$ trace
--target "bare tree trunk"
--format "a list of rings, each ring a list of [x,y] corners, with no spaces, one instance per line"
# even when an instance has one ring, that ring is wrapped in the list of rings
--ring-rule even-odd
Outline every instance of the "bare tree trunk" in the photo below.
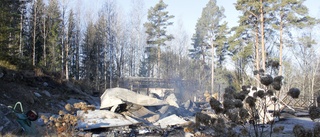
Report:
[[[212,70],[211,79],[211,94],[215,93],[214,92],[214,44],[212,44],[212,54],[211,52],[212,56],[212,60],[211,58],[212,67],[211,65],[212,69],[211,72]]]
[[[62,71],[62,77],[66,79],[69,79],[68,64],[69,63],[68,59],[68,55],[67,51],[69,47],[68,48],[69,43],[68,38],[68,32],[67,30],[67,35],[65,31],[66,31],[66,20],[67,20],[65,15],[67,10],[67,6],[69,2],[68,0],[63,0],[61,1],[62,5],[62,28],[63,32],[62,30],[63,35],[62,42],[62,50],[61,48],[62,57],[61,61],[62,61],[61,65]],[[66,37],[66,41],[65,39]]]
[[[78,28],[77,30],[77,34],[76,35],[77,39],[76,42],[77,40],[76,47],[76,80],[79,80],[80,78],[80,73],[79,75],[80,71],[80,37],[79,39],[80,35],[79,37],[80,34]]]
[[[113,67],[112,63],[113,65],[113,60],[112,53],[113,55],[112,50],[112,43],[110,46],[110,62],[109,66],[110,74],[110,86],[108,87],[112,88],[113,86],[112,87],[113,84],[113,80],[112,82],[113,78],[113,72],[112,65]]]
[[[312,103],[315,104],[315,101],[314,103],[315,97],[314,88],[315,82],[315,78],[317,73],[316,73],[318,69],[319,65],[319,58],[317,58],[317,61],[314,68],[313,69],[312,73],[311,88],[312,99]],[[317,106],[319,104],[317,103],[316,103]]]
[[[104,50],[104,88],[106,91],[107,87],[107,69],[108,71],[107,66],[107,52],[108,51]],[[107,44],[105,41],[105,45],[104,49],[107,49]]]
[[[62,19],[63,17],[62,22],[62,30],[63,36],[61,40],[62,45],[61,52],[61,58],[62,56],[61,61],[61,65],[62,65],[61,67],[62,71],[61,75],[62,73],[61,77],[64,78],[65,73],[65,69],[64,65],[65,67],[64,61],[65,63],[65,40],[64,42],[65,34],[65,10],[63,7],[62,15]]]
[[[65,70],[66,80],[69,80],[69,67],[68,69],[69,65],[68,66],[69,62],[69,40],[68,35],[69,31],[67,31],[67,34],[66,37],[67,35],[66,39],[65,54],[66,55],[65,60]]]
[[[160,48],[161,50],[160,45],[158,45],[157,58],[158,56],[157,60],[157,64],[158,70],[157,74],[158,72],[157,77],[158,78],[160,78],[161,74],[160,75],[161,70],[160,72],[161,66],[161,53]]]
[[[133,76],[137,76],[135,75],[139,73],[137,68],[139,68],[139,64],[138,66],[139,63],[136,63],[140,61],[141,60],[137,59],[137,55],[139,55],[138,52],[138,51],[136,48],[134,54],[134,60],[133,58],[134,63],[133,68],[134,66],[133,71]],[[141,43],[140,38],[141,40],[140,36],[141,38],[140,28],[138,32],[137,30],[138,34],[138,40],[137,44],[139,47]]]
[[[22,37],[23,23],[23,13],[21,13],[20,18],[20,28],[19,39],[20,37],[19,42],[19,57],[22,57],[23,54],[22,49]]]
[[[103,59],[104,57],[103,61],[104,59],[103,64],[104,64],[103,69],[104,69],[103,72],[104,86],[104,90],[108,89],[107,88],[107,79],[108,63],[107,64],[108,60],[107,56],[108,42],[108,33],[106,28],[105,33],[105,38],[103,39],[104,43],[103,41],[104,45],[103,50]]]
[[[265,70],[266,70],[265,63],[266,62],[265,51],[264,35],[264,17],[263,4],[263,0],[260,0],[260,16],[261,32],[261,46],[262,62],[262,69]]]
[[[35,52],[36,52],[35,48],[35,44],[36,30],[36,23],[37,13],[36,15],[37,11],[36,3],[35,2],[37,1],[34,0],[34,15],[33,30],[33,46],[32,51],[33,49],[32,58],[33,56],[32,63],[34,67],[35,65],[35,61],[36,63],[35,58],[36,60],[35,56]]]
[[[255,64],[256,70],[259,70],[260,69],[260,65],[259,61],[260,63],[259,48],[259,41],[258,30],[259,32],[258,27],[256,27],[255,36]],[[257,82],[256,84],[257,88],[259,84],[259,81],[255,81]],[[259,75],[256,75],[257,80],[259,79]]]
[[[100,88],[100,84],[99,71],[99,55],[100,51],[99,53],[100,46],[97,46],[96,53],[96,61],[95,65],[97,66],[95,66],[96,68],[95,72],[96,70],[95,74],[96,72],[95,79],[96,77],[95,81],[96,85],[95,86],[98,91],[100,91],[99,86]]]
[[[282,16],[283,16],[281,13],[280,17],[281,15],[280,20],[280,40],[279,55],[279,70],[278,74],[279,76],[282,75],[282,57],[283,43],[283,25]]]
[[[44,30],[43,29],[44,35],[43,33],[44,37],[44,40],[43,53],[44,62],[44,66],[47,66],[46,55],[47,57],[46,52],[46,19],[44,16],[44,20],[43,24]]]
[[[76,3],[77,7],[76,6],[77,13],[77,20],[78,22],[76,26],[77,27],[76,36],[76,79],[79,80],[80,78],[80,40],[81,42],[80,38],[81,40],[80,36],[81,38],[80,33],[81,35],[80,31],[80,27],[81,21],[80,22],[81,11],[80,6],[81,8],[81,1],[77,1],[77,5]]]
[[[135,59],[134,52],[135,52],[133,47],[131,47],[130,50],[131,50],[130,55],[131,59],[130,57],[129,70],[129,75],[130,77],[133,76],[134,70],[134,57]],[[130,45],[133,46],[133,44]]]

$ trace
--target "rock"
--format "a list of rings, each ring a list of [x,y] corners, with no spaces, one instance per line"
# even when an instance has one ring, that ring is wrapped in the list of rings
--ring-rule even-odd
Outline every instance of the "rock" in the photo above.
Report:
[[[42,118],[38,118],[35,122],[35,124],[39,125],[37,126],[41,126],[45,125],[44,120]]]
[[[1,71],[3,70],[0,70],[0,77],[1,79],[4,75],[5,74]]]
[[[51,97],[51,94],[46,90],[43,91],[43,92],[47,97]]]
[[[44,81],[43,86],[47,87],[49,85],[46,81],[45,83]]]
[[[6,106],[2,104],[0,104],[0,131],[3,136],[3,134],[14,133],[18,133],[22,129],[18,122],[16,120],[16,116],[12,110]]]
[[[86,100],[89,104],[97,106],[100,106],[100,98],[98,97],[91,97],[91,98]]]
[[[24,77],[29,78],[31,78],[35,76],[35,72],[32,70],[27,70],[22,72]]]
[[[83,100],[72,98],[71,98],[67,100],[67,103],[71,104],[80,103],[78,102],[83,102]]]
[[[24,98],[27,103],[34,104],[35,102],[35,98],[36,98],[32,92],[31,91],[27,91],[28,93],[27,94],[23,94]]]
[[[75,134],[77,135],[75,136],[82,137],[92,137],[94,135],[92,133],[88,132],[80,132]],[[99,135],[98,134],[98,136],[99,136]]]
[[[37,97],[41,97],[41,94],[37,93],[39,92],[34,92],[34,95]]]

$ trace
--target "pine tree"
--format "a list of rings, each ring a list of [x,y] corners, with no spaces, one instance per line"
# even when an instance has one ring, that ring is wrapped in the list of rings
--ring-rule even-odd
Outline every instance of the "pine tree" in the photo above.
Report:
[[[169,20],[175,17],[173,15],[169,15],[168,11],[165,11],[168,5],[163,2],[163,0],[160,0],[155,6],[150,8],[148,11],[148,21],[144,25],[146,29],[147,37],[147,44],[150,45],[150,48],[154,48],[157,54],[156,53],[158,72],[158,77],[160,77],[160,73],[161,63],[160,65],[161,48],[162,46],[166,46],[166,41],[170,41],[174,38],[173,37],[170,33],[170,35],[166,34],[167,32],[166,30],[168,26],[172,25],[173,23],[174,22],[169,22]],[[154,53],[150,55],[154,56]]]
[[[235,6],[238,11],[242,12],[243,16],[240,17],[240,24],[241,26],[245,25],[249,27],[248,29],[252,30],[255,36],[253,38],[255,41],[255,69],[258,70],[260,69],[260,56],[258,55],[262,55],[262,69],[266,70],[265,69],[265,62],[264,64],[265,60],[264,36],[264,26],[264,12],[263,0],[255,1],[254,1],[241,0],[237,1],[236,6]]]
[[[254,49],[255,55],[254,59],[255,59],[254,67],[255,66],[254,70],[260,70],[260,68],[264,70],[266,70],[266,54],[265,39],[266,39],[265,35],[265,31],[270,25],[270,20],[272,20],[273,16],[271,12],[271,8],[273,4],[276,1],[270,0],[262,0],[254,1],[242,0],[238,0],[235,6],[238,11],[242,13],[242,16],[240,16],[239,25],[241,32],[242,33],[246,35],[246,33],[249,34],[247,38],[251,38],[248,40],[254,41],[254,44],[250,42],[246,44],[250,44],[254,45]],[[259,75],[256,75],[257,79],[259,79]],[[256,81],[257,86],[260,83]],[[269,29],[267,30],[271,30],[273,29]]]
[[[273,24],[273,28],[279,30],[279,64],[280,66],[278,75],[282,75],[282,71],[283,67],[282,65],[283,59],[282,60],[283,53],[284,41],[284,36],[286,35],[290,36],[291,34],[288,27],[295,27],[302,28],[305,26],[315,24],[315,19],[308,16],[308,8],[302,3],[306,0],[280,0],[272,6],[274,14],[275,13],[277,21],[276,19],[274,23]]]
[[[193,44],[193,49],[190,50],[190,54],[193,58],[202,60],[203,75],[204,75],[206,70],[204,69],[208,68],[208,64],[206,60],[207,57],[211,57],[211,90],[213,93],[214,87],[214,63],[215,57],[218,57],[219,64],[221,65],[224,59],[224,54],[226,49],[225,42],[226,44],[227,25],[224,21],[223,23],[222,20],[225,16],[224,15],[224,8],[222,7],[218,7],[216,4],[216,0],[210,0],[207,4],[205,8],[203,9],[202,14],[198,21],[196,25],[196,31],[192,38]],[[201,76],[204,77],[206,76]]]

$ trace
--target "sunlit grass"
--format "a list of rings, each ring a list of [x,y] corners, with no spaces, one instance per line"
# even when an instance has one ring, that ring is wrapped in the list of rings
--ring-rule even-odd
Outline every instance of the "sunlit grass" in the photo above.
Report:
[[[8,61],[2,60],[0,60],[0,67],[1,67],[11,70],[15,70],[16,71],[17,70],[17,66],[12,64]]]

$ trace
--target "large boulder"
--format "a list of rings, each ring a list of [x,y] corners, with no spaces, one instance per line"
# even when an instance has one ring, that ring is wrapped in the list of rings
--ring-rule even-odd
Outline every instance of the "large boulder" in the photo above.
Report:
[[[2,135],[9,134],[17,134],[22,129],[18,122],[16,121],[16,117],[17,118],[15,114],[12,110],[12,109],[2,104],[0,104],[0,131]]]

